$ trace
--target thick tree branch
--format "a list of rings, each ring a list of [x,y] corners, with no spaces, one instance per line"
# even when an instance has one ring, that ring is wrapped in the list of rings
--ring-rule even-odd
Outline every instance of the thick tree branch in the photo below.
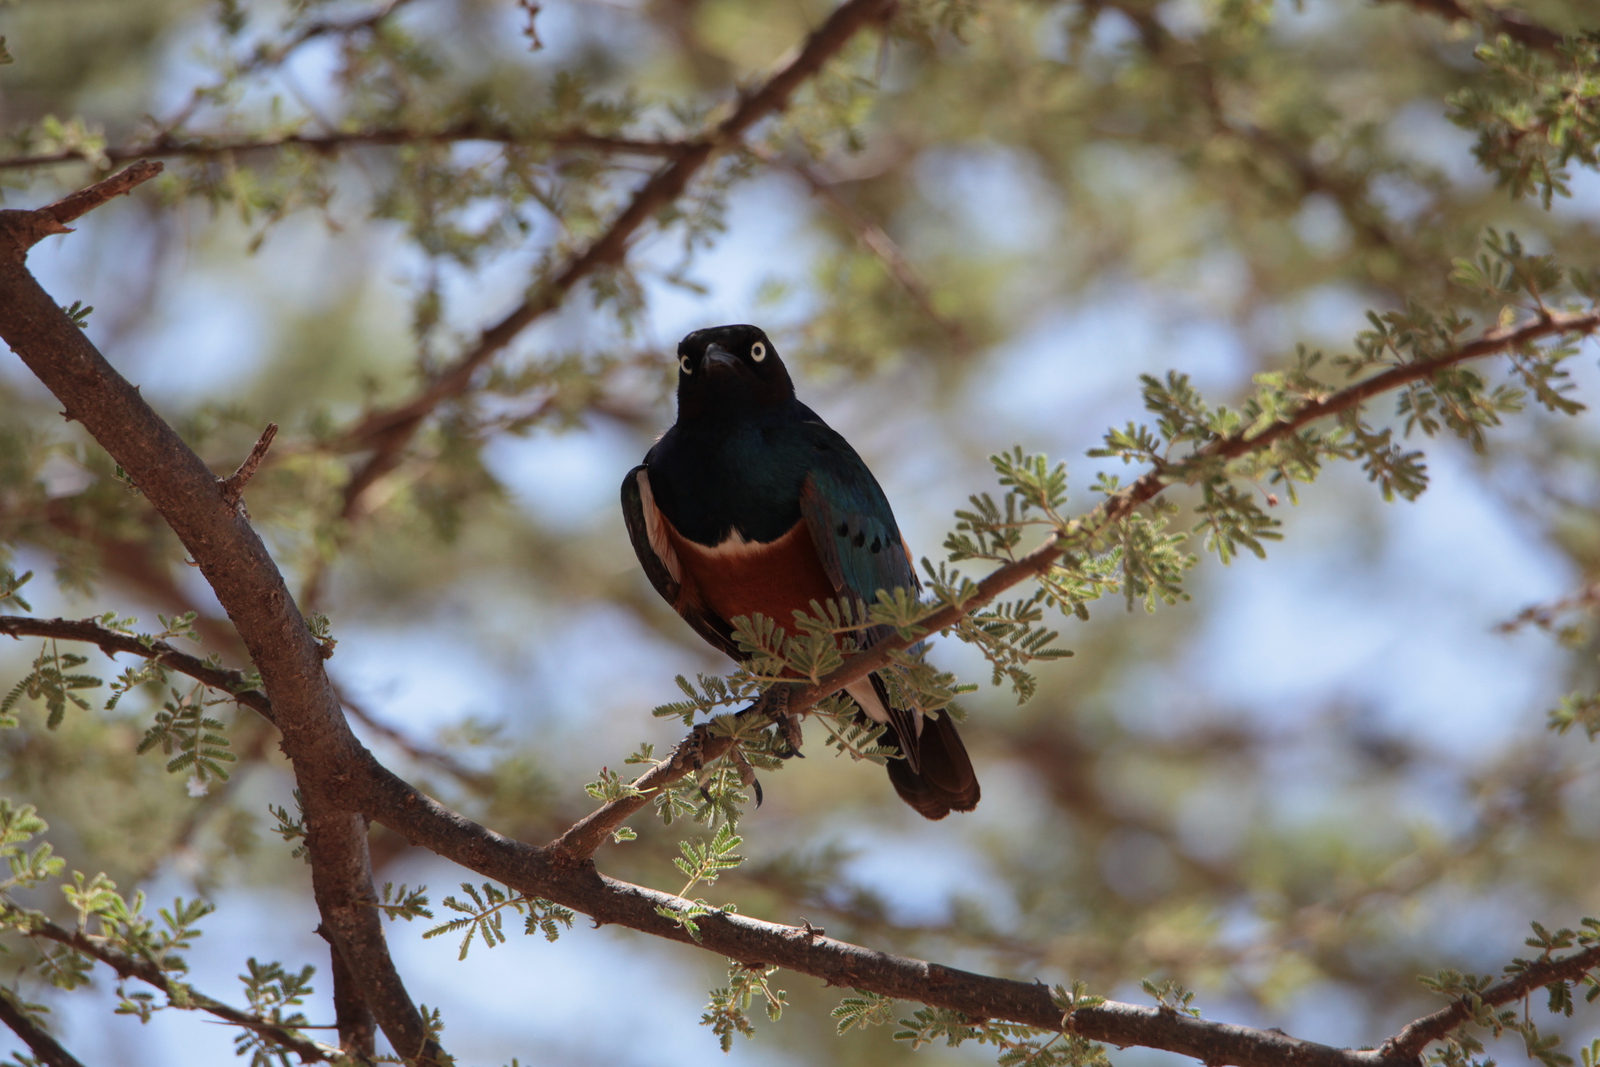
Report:
[[[391,1044],[403,1055],[436,1062],[438,1055],[388,953],[380,919],[368,903],[374,899],[364,817],[333,800],[342,783],[339,767],[359,761],[365,751],[349,729],[322,666],[321,647],[308,629],[267,550],[244,516],[224,498],[217,478],[97,350],[32,276],[24,263],[30,236],[42,214],[57,219],[83,208],[88,190],[36,212],[0,211],[0,335],[62,404],[67,418],[79,420],[130,476],[176,533],[222,603],[262,677],[305,801],[305,821],[317,905],[346,962],[365,982],[363,993]],[[101,203],[117,177],[93,187]]]
[[[328,943],[330,954],[330,974],[332,981],[332,995],[341,1049],[363,1062],[371,1062],[376,1056],[376,1021],[361,992],[361,982],[345,963],[331,934],[320,925],[316,932]]]
[[[128,955],[109,946],[104,939],[62,927],[38,914],[8,903],[0,905],[0,913],[8,922],[32,935],[64,945],[107,965],[123,979],[134,978],[156,988],[175,1003],[191,1005],[228,1022],[257,1032],[296,1054],[305,1063],[327,1060],[338,1051],[304,1037],[292,1031],[210,997],[174,979],[153,962]]]
[[[81,1063],[28,1015],[16,1001],[13,994],[0,988],[0,1021],[10,1028],[29,1048],[37,1058],[49,1067],[84,1067]]]
[[[362,494],[398,464],[400,455],[422,422],[443,402],[467,392],[477,371],[532,323],[558,308],[572,289],[596,272],[622,263],[633,238],[655,216],[682,196],[690,181],[718,155],[760,121],[786,108],[793,94],[867,26],[888,16],[891,0],[846,0],[808,39],[792,60],[757,90],[743,97],[729,116],[701,139],[685,142],[682,151],[643,184],[601,237],[569,258],[534,289],[523,303],[480,335],[477,341],[412,399],[388,410],[371,413],[343,436],[344,448],[375,450],[345,487],[345,517],[359,513]]]
[[[775,964],[822,979],[832,986],[864,988],[891,997],[959,1011],[975,1019],[998,1019],[1054,1030],[1064,1029],[1064,1020],[1045,985],[986,976],[865,948],[823,936],[813,929],[781,925],[730,912],[716,912],[696,918],[700,940],[662,912],[681,913],[690,903],[682,898],[600,875],[589,863],[574,864],[553,850],[510,840],[447,810],[372,762],[361,777],[372,816],[422,846],[523,893],[571,907],[603,923],[613,923],[731,957],[747,964]],[[1138,1044],[1193,1056],[1208,1064],[1268,1067],[1290,1064],[1324,1067],[1412,1067],[1416,1062],[1371,1051],[1344,1050],[1299,1040],[1280,1033],[1194,1019],[1163,1009],[1110,1002],[1075,1012],[1066,1027],[1087,1038],[1123,1045]]]
[[[249,681],[242,672],[220,668],[207,661],[180,651],[161,639],[147,642],[135,636],[108,629],[90,620],[40,619],[23,616],[0,616],[0,634],[17,638],[31,636],[74,641],[97,645],[109,655],[121,652],[155,660],[161,664],[228,695],[236,702],[252,709],[276,725],[277,721],[271,704],[264,693],[248,687]]]

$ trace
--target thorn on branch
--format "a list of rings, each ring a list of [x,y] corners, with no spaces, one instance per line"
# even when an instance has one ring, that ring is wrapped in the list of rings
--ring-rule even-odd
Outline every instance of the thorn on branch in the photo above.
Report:
[[[263,461],[279,429],[277,423],[269,423],[260,436],[245,459],[234,473],[225,479],[217,480],[222,497],[231,507],[238,509],[241,505],[243,491]]]

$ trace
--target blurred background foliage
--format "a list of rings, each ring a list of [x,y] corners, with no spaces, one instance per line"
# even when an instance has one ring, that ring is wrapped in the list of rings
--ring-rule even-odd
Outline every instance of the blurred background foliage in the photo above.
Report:
[[[598,271],[502,351],[469,391],[446,401],[357,493],[351,479],[384,443],[359,431],[367,414],[404,401],[603,229],[672,143],[715,121],[829,13],[817,0],[393,0],[16,0],[0,8],[0,175],[8,206],[40,204],[130,157],[165,158],[165,177],[35,250],[30,263],[59,302],[93,304],[89,335],[220,473],[233,469],[268,420],[284,427],[247,503],[307,611],[326,613],[339,646],[329,664],[363,735],[394,768],[501,833],[547,841],[592,805],[581,786],[646,740],[670,745],[678,731],[648,711],[677,696],[674,674],[727,669],[654,595],[635,565],[615,503],[618,480],[670,421],[676,338],[699,325],[754,320],[773,336],[811,405],[854,442],[882,480],[916,551],[936,558],[953,510],[990,482],[985,456],[1016,444],[1067,459],[1077,487],[1107,465],[1082,453],[1139,411],[1139,374],[1179,370],[1230,403],[1303,344],[1346,352],[1365,315],[1415,302],[1471,308],[1448,274],[1491,225],[1576,267],[1596,263],[1600,180],[1542,140],[1554,123],[1592,124],[1594,67],[1511,45],[1474,55],[1508,25],[1576,35],[1596,22],[1585,0],[1479,3],[1229,0],[907,1],[655,217],[623,266]],[[1444,967],[1490,972],[1520,952],[1528,920],[1569,925],[1600,910],[1600,779],[1580,697],[1564,734],[1547,729],[1549,709],[1600,684],[1592,615],[1600,572],[1600,443],[1592,421],[1526,412],[1477,452],[1451,439],[1429,444],[1431,488],[1417,503],[1386,503],[1358,470],[1338,469],[1275,510],[1287,539],[1265,561],[1201,562],[1184,603],[1149,614],[1109,601],[1062,633],[1076,658],[1048,666],[1030,703],[988,688],[965,700],[985,801],[974,815],[923,825],[873,772],[824,753],[764,778],[766,804],[741,824],[750,861],[715,887],[742,911],[923,958],[1138,1000],[1142,977],[1178,979],[1208,1015],[1345,1046],[1374,1043],[1443,1002],[1415,980]],[[25,703],[0,742],[4,794],[37,805],[68,864],[164,899],[198,892],[222,905],[189,955],[197,987],[226,998],[249,956],[326,967],[303,866],[273,832],[267,805],[293,803],[275,738],[248,713],[219,708],[239,759],[228,782],[188,783],[136,748],[166,695],[141,691],[107,712],[70,709],[57,730]],[[390,934],[417,998],[444,1011],[446,1045],[468,1062],[697,1064],[720,1054],[698,1014],[722,961],[625,932],[579,928],[553,944],[530,938],[467,959],[402,922]],[[0,545],[38,615],[197,613],[198,646],[242,667],[238,641],[169,531],[16,360],[0,361]],[[20,943],[4,963],[88,1063],[215,1062],[229,1036],[191,1018],[113,1018],[111,984],[72,998],[39,990]],[[913,1055],[881,1029],[833,1037],[835,990],[783,975],[794,1010],[732,1050],[735,1062],[891,1064]],[[673,890],[681,826],[639,819],[640,840],[602,850],[607,872]],[[462,873],[374,828],[379,879],[450,891]],[[39,654],[30,641],[0,649],[3,689]],[[940,647],[940,663],[979,681],[988,671],[966,648]],[[1600,1027],[1583,1005],[1555,1030],[1585,1045]],[[984,1050],[923,1048],[917,1062],[970,1062]],[[1596,383],[1590,346],[1576,371],[1582,398]],[[311,1021],[332,1021],[322,980]],[[1119,1065],[1176,1059],[1128,1049]]]

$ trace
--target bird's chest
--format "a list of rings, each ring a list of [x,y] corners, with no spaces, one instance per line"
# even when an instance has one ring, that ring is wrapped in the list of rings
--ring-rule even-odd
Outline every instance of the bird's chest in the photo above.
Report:
[[[681,537],[709,549],[736,537],[745,542],[771,543],[788,533],[801,521],[800,495],[809,468],[805,456],[780,429],[742,424],[715,434],[680,434],[649,467],[649,476],[658,504]]]
[[[786,534],[769,543],[752,543],[733,535],[716,547],[700,546],[669,529],[668,535],[680,566],[682,603],[674,606],[681,611],[687,608],[706,609],[727,622],[742,616],[765,615],[792,633],[794,611],[814,613],[813,602],[824,602],[838,595],[823,567],[805,522],[797,522]]]

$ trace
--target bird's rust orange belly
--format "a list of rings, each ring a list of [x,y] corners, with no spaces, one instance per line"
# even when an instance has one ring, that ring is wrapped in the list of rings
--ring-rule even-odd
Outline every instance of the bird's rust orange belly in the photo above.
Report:
[[[682,597],[730,622],[738,616],[767,615],[790,633],[794,633],[793,612],[799,610],[812,614],[811,601],[824,602],[839,595],[823,567],[805,523],[801,522],[783,536],[769,543],[727,543],[712,549],[683,538],[668,526],[668,534],[683,572]]]

